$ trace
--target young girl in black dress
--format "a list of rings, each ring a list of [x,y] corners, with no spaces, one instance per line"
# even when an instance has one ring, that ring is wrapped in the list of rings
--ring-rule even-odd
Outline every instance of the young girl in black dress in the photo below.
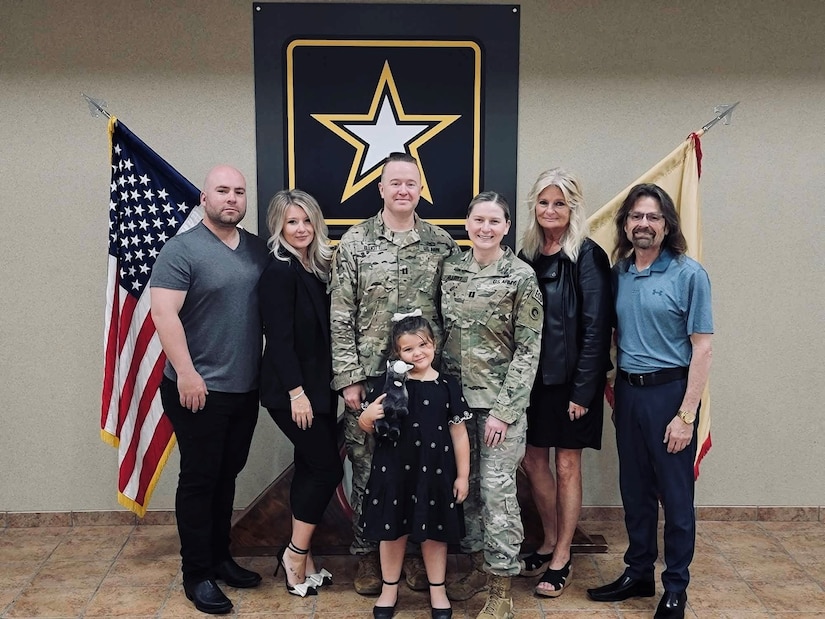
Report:
[[[457,543],[464,535],[464,520],[461,505],[468,493],[469,459],[469,441],[464,422],[471,416],[457,381],[451,377],[439,374],[432,366],[435,355],[435,338],[430,324],[419,316],[410,315],[396,322],[391,335],[395,357],[413,366],[408,373],[409,415],[402,419],[400,437],[394,441],[382,437],[377,441],[362,510],[362,521],[365,537],[381,541],[379,547],[383,584],[382,591],[373,609],[375,619],[390,619],[393,615],[398,595],[398,587],[407,540],[419,542],[430,586],[430,600],[433,619],[450,619],[452,612],[444,587],[448,543]],[[386,394],[381,394],[360,414],[359,425],[365,432],[374,433],[374,422],[384,416],[382,404]]]

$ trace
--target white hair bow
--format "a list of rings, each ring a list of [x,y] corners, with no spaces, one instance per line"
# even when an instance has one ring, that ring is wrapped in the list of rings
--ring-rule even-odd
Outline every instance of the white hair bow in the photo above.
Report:
[[[419,317],[423,315],[421,309],[417,309],[409,313],[394,313],[391,319],[392,322],[398,322],[406,318],[413,317]]]

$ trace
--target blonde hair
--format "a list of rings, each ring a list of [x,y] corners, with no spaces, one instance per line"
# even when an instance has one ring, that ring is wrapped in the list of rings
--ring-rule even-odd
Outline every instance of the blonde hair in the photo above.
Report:
[[[526,257],[532,261],[537,259],[544,244],[544,234],[536,219],[535,207],[540,194],[549,186],[556,186],[561,191],[570,210],[570,214],[568,226],[561,239],[560,244],[564,253],[572,262],[576,262],[583,242],[589,233],[589,225],[586,218],[585,207],[581,187],[577,178],[571,173],[561,168],[554,168],[541,173],[529,192],[527,200],[530,215],[529,222],[522,238],[522,249]]]
[[[330,277],[330,266],[333,251],[329,244],[328,229],[323,217],[319,204],[309,193],[296,189],[291,190],[281,190],[274,195],[269,204],[267,214],[267,224],[270,234],[267,244],[274,257],[280,260],[289,262],[293,256],[301,262],[300,253],[284,239],[282,234],[288,208],[293,205],[300,208],[307,214],[314,230],[314,237],[308,249],[308,269],[323,282],[328,282]]]

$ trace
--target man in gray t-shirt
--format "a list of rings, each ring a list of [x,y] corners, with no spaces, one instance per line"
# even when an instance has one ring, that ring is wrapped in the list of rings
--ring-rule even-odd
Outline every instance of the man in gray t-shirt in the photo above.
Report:
[[[262,328],[258,312],[257,283],[269,257],[264,241],[236,226],[246,214],[246,182],[240,171],[228,166],[217,166],[208,173],[201,196],[204,218],[197,226],[170,239],[159,253],[151,278],[151,314],[167,360],[160,390],[165,413],[173,425],[180,452],[180,473],[176,497],[176,517],[180,537],[184,591],[200,612],[227,613],[233,605],[216,584],[216,578],[233,587],[257,587],[261,576],[236,564],[229,553],[230,529],[236,477],[245,465],[258,415],[258,376],[262,345]]]

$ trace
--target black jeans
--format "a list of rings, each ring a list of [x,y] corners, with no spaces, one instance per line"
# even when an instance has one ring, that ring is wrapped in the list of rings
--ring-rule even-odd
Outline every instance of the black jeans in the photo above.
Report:
[[[319,523],[328,504],[343,476],[343,466],[337,442],[337,420],[335,414],[319,414],[314,417],[312,426],[305,430],[300,429],[292,419],[291,411],[287,410],[268,409],[271,417],[294,446],[294,474],[290,489],[290,505],[293,516],[298,520],[312,524]]]
[[[229,556],[230,533],[236,478],[246,463],[258,414],[258,391],[242,393],[209,392],[204,409],[195,413],[181,406],[176,383],[165,377],[160,388],[165,413],[173,424],[180,453],[180,470],[176,499],[176,516],[181,545],[183,579],[188,584],[214,577],[213,568]]]

